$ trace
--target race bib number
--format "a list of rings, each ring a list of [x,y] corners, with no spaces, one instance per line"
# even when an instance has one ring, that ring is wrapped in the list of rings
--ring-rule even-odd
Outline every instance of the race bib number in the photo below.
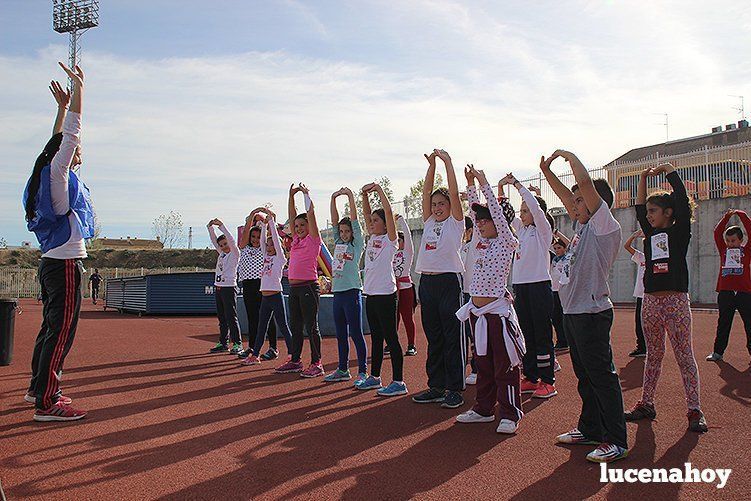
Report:
[[[669,272],[669,265],[666,261],[661,263],[653,263],[653,274],[665,274]]]
[[[424,241],[425,250],[430,251],[436,250],[441,236],[443,223],[436,222],[430,231],[426,232],[423,237]]]
[[[337,244],[335,248],[334,259],[335,257],[334,271],[342,271],[345,266],[347,261],[352,261],[354,257],[352,253],[348,252],[348,245],[344,244]]]
[[[369,261],[375,261],[383,250],[383,240],[379,238],[375,239],[375,238],[369,242],[368,257]]]
[[[738,248],[728,248],[726,251],[725,262],[722,268],[743,268],[742,257],[742,249]]]
[[[669,245],[668,240],[668,233],[660,233],[652,236],[651,241],[651,249],[652,253],[651,257],[653,261],[655,260],[666,259],[670,257]]]

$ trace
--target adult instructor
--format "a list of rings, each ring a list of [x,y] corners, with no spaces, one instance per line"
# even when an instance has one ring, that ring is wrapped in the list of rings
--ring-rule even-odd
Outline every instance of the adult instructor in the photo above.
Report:
[[[42,325],[35,344],[32,361],[32,378],[25,400],[36,405],[36,410],[33,417],[34,421],[71,421],[83,418],[87,412],[71,407],[72,400],[60,393],[60,380],[64,360],[72,345],[77,325],[81,305],[82,259],[87,257],[84,240],[94,235],[94,217],[89,190],[72,169],[81,163],[80,140],[82,101],[84,74],[78,65],[72,70],[63,64],[59,63],[74,85],[71,97],[58,82],[51,82],[50,89],[58,104],[58,109],[52,136],[37,159],[24,192],[23,200],[28,230],[34,232],[42,250],[39,272],[44,309]]]

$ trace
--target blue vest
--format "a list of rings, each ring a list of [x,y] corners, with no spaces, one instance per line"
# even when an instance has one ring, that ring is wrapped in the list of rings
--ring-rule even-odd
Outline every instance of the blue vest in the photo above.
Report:
[[[71,238],[71,228],[68,214],[73,213],[76,217],[77,224],[84,239],[94,238],[94,214],[90,197],[90,191],[71,169],[69,173],[68,190],[70,211],[63,215],[56,215],[52,203],[50,176],[50,164],[42,168],[40,183],[35,202],[35,216],[32,220],[27,222],[27,229],[35,233],[43,254],[64,244]],[[29,186],[27,182],[23,197],[23,203],[25,208],[28,197]]]

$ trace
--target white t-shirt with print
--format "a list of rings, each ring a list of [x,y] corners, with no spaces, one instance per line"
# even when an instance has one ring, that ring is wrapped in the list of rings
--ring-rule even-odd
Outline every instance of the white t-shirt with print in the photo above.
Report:
[[[386,295],[393,294],[397,289],[396,280],[392,264],[394,256],[398,247],[398,238],[393,241],[389,240],[388,235],[371,235],[367,243],[365,254],[365,277],[364,281],[363,292],[368,295]]]
[[[421,243],[419,247],[417,263],[415,269],[417,273],[464,273],[464,266],[460,254],[464,229],[464,220],[459,221],[450,215],[446,220],[438,222],[432,214],[425,223]]]

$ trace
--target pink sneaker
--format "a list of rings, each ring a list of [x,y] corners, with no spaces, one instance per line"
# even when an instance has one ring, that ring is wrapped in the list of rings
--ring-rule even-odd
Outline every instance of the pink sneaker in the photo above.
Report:
[[[71,421],[80,419],[86,416],[86,412],[74,408],[69,405],[64,404],[59,401],[55,404],[46,410],[37,409],[33,417],[35,421],[45,422],[54,421]]]
[[[324,375],[324,370],[321,362],[317,362],[319,363],[312,364],[304,371],[301,373],[301,377],[312,378]]]
[[[261,360],[256,356],[251,354],[247,357],[241,360],[241,364],[245,366],[249,366],[259,364],[261,363]]]
[[[276,368],[275,372],[280,374],[283,373],[299,373],[303,371],[303,366],[302,361],[294,362],[290,361]]]
[[[72,403],[72,399],[66,396],[62,395],[61,394],[58,398],[58,402],[60,402],[65,405],[71,405]],[[36,402],[36,398],[33,394],[27,393],[24,397],[24,401],[30,404],[35,404]]]

